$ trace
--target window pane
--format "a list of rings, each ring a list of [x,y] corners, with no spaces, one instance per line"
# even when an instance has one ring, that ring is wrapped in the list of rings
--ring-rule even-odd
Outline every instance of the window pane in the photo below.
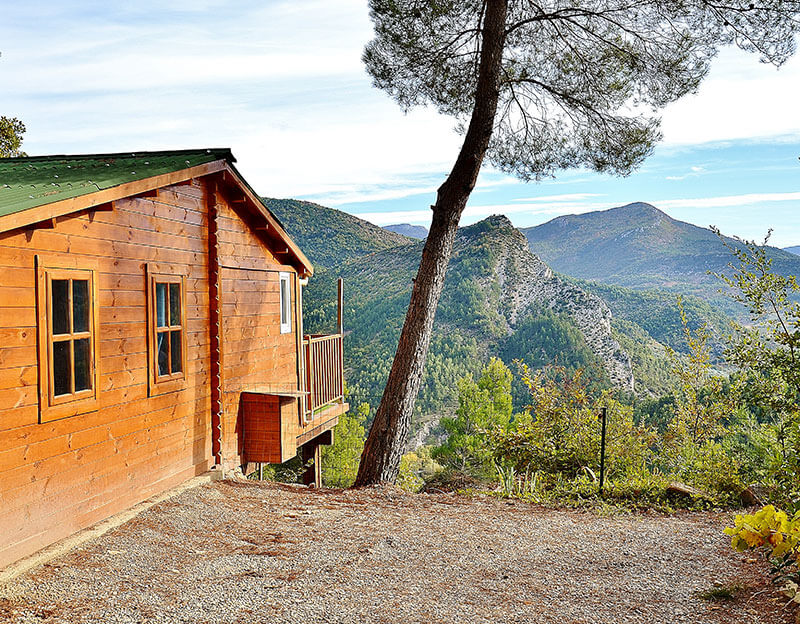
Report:
[[[89,284],[88,280],[72,280],[73,307],[73,332],[84,332],[89,331]]]
[[[53,342],[53,364],[54,396],[63,395],[71,393],[71,385],[70,381],[71,375],[70,348],[70,340]]]
[[[288,281],[281,278],[280,285],[281,311],[281,324],[285,324],[289,323],[289,300]]]
[[[176,283],[169,284],[170,304],[170,324],[173,326],[177,326],[181,325],[181,307],[180,284]]]
[[[52,331],[54,335],[70,333],[69,320],[69,280],[51,280],[52,302]]]
[[[169,342],[168,338],[169,332],[161,332],[157,334],[157,349],[158,353],[157,362],[159,375],[166,375],[170,374],[169,365]]]
[[[167,284],[163,283],[156,283],[156,320],[158,328],[167,326]]]
[[[75,385],[75,392],[91,388],[90,361],[89,346],[89,339],[74,340],[74,363]]]
[[[171,372],[176,373],[182,371],[181,353],[182,346],[181,335],[181,330],[172,331],[170,340],[171,346]]]

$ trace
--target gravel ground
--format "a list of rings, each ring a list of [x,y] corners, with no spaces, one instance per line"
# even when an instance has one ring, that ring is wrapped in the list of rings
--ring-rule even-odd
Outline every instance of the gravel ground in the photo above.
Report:
[[[223,482],[196,487],[154,507],[116,529],[0,588],[0,621],[29,624],[45,622],[106,623],[188,622],[421,623],[448,622],[578,623],[714,623],[770,624],[793,621],[774,590],[764,586],[763,564],[731,550],[721,531],[730,514],[707,513],[610,515],[555,510],[487,498],[469,498],[452,495],[410,495],[395,489],[310,490],[300,486]],[[710,603],[695,597],[714,583],[735,581],[748,585],[736,600]]]

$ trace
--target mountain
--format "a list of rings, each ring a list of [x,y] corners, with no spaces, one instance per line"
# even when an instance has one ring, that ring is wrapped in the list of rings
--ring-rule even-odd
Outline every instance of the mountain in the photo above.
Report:
[[[522,230],[532,250],[557,272],[583,279],[639,289],[659,288],[698,296],[725,306],[729,312],[735,309],[719,292],[720,281],[708,272],[725,272],[732,259],[731,253],[711,230],[673,219],[650,204],[638,202],[603,211],[558,217],[544,224]],[[800,258],[784,250],[770,247],[774,271],[784,274],[800,274]],[[742,245],[733,239],[727,237],[725,241],[737,248]]]
[[[800,245],[796,246],[795,246],[784,248],[784,251],[786,251],[793,254],[800,255]]]
[[[635,388],[631,360],[613,334],[611,313],[602,299],[556,277],[542,261],[530,251],[523,235],[504,217],[496,216],[459,230],[435,322],[431,348],[415,413],[416,424],[454,410],[457,404],[457,379],[468,373],[477,374],[489,356],[498,356],[515,369],[514,360],[522,360],[534,368],[556,362],[570,369],[585,367],[587,377],[603,388],[613,384],[629,392]],[[346,376],[353,404],[365,401],[376,407],[389,371],[424,243],[418,242],[355,257],[330,270],[318,273],[311,281],[304,298],[306,327],[312,332],[329,330],[335,323],[335,277],[342,276],[345,284],[344,326],[347,333],[345,345],[348,368]],[[518,380],[515,390],[516,403],[523,405],[526,391]],[[288,217],[286,224],[291,235],[297,233]]]
[[[671,380],[662,342],[681,350],[683,339],[674,293],[658,290],[637,290],[556,275],[530,248],[526,237],[504,217],[496,216],[459,230],[434,326],[431,345],[412,425],[417,432],[429,430],[443,414],[452,414],[458,403],[457,380],[466,374],[477,374],[490,356],[499,356],[517,373],[516,359],[536,369],[553,362],[573,370],[581,366],[595,388],[615,386],[641,395],[658,394],[669,389]],[[291,200],[266,200],[318,269],[304,295],[305,327],[311,333],[331,331],[336,325],[336,277],[345,278],[344,312],[346,375],[352,405],[366,402],[377,408],[394,354],[424,243],[378,227],[345,213],[311,203]],[[692,326],[708,321],[722,325],[726,320],[704,301],[687,295],[683,303]],[[514,400],[518,408],[526,403],[526,389],[517,374],[514,384]]]
[[[423,226],[404,223],[405,224],[396,224],[384,226],[384,229],[412,238],[421,240],[426,238],[428,234],[428,230]]]
[[[346,213],[310,202],[288,199],[262,198],[268,207],[287,229],[290,235],[305,253],[316,269],[334,267],[350,259],[390,248],[413,244],[413,240],[405,236],[384,229]]]

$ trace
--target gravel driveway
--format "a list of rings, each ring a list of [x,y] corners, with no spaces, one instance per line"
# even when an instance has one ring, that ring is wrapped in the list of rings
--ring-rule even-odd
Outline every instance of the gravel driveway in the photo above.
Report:
[[[394,489],[310,490],[300,486],[222,482],[196,487],[156,506],[114,530],[0,588],[0,622],[147,623],[151,622],[410,623],[466,622],[583,623],[765,623],[792,621],[772,588],[763,588],[761,565],[749,556],[733,553],[721,531],[730,514],[688,513],[671,516],[648,514],[600,516],[589,512],[556,511],[521,503],[446,495],[410,495]],[[735,601],[708,603],[695,596],[715,583],[733,581],[750,585]]]

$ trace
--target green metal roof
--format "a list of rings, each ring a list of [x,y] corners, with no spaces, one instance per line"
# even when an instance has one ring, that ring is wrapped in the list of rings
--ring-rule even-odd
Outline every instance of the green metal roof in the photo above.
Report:
[[[236,160],[228,148],[83,155],[64,155],[28,157],[0,159],[0,217],[58,201],[76,197],[115,187],[119,185],[173,172],[223,159],[233,164]]]

